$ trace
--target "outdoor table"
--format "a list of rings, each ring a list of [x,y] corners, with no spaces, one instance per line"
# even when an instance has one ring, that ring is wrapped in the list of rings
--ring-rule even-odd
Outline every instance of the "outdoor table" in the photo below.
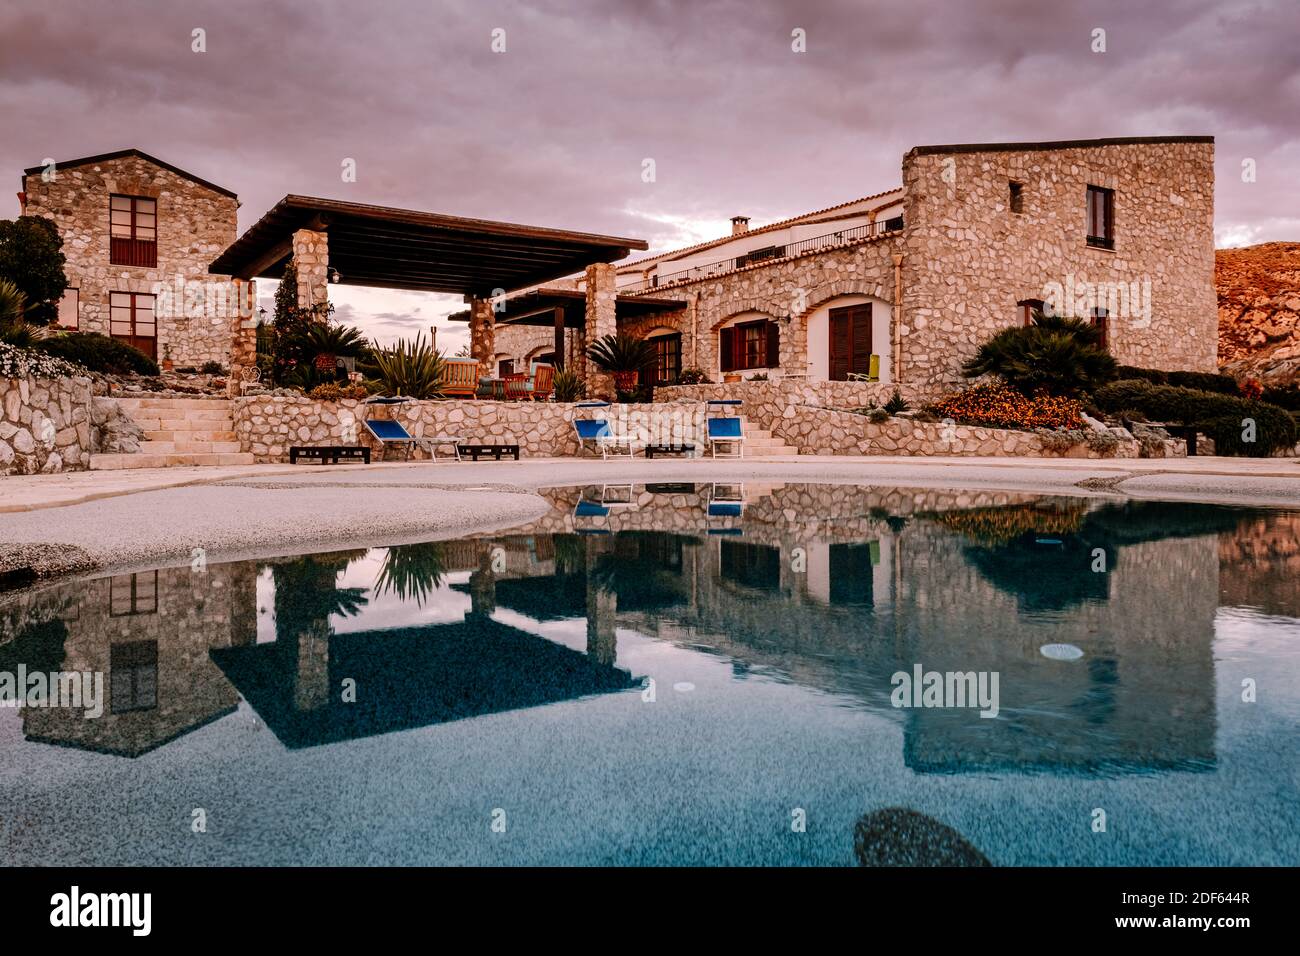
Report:
[[[469,455],[472,461],[477,462],[480,456],[491,456],[494,460],[500,461],[503,455],[511,455],[517,462],[520,456],[518,444],[462,444],[457,447],[459,455]]]

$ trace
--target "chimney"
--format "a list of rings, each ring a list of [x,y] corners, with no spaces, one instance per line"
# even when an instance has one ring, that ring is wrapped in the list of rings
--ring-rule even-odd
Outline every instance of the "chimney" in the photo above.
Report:
[[[749,217],[745,216],[736,216],[731,218],[732,228],[732,235],[736,236],[747,232],[749,228]]]

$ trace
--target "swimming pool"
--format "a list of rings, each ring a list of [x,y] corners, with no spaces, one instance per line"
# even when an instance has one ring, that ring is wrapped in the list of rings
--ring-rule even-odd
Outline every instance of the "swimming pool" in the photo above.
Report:
[[[890,862],[990,862],[995,865],[1241,865],[1300,864],[1300,513],[1197,504],[807,484],[666,483],[547,489],[549,514],[520,528],[452,541],[136,571],[0,596],[0,673],[101,675],[103,715],[64,705],[0,709],[0,849],[9,864],[679,864],[844,865]]]

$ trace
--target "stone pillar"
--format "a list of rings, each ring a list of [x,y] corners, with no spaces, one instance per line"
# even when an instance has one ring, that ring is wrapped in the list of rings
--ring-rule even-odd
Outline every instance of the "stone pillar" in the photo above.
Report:
[[[611,263],[593,263],[586,268],[586,283],[585,334],[584,350],[601,337],[616,333],[616,270]],[[615,393],[612,376],[598,371],[591,362],[585,362],[585,378],[589,397],[614,397]]]
[[[470,297],[470,355],[479,362],[479,375],[491,374],[495,352],[495,317],[494,304],[491,298]]]
[[[298,286],[297,293],[299,308],[311,308],[325,305],[328,301],[328,235],[324,232],[302,229],[295,232],[292,239],[293,258],[296,266]]]
[[[491,544],[479,553],[479,568],[472,572],[469,581],[469,587],[471,599],[471,609],[469,617],[476,618],[489,618],[497,608],[496,585],[497,577],[493,567],[494,553],[498,551],[498,545]]]
[[[612,666],[616,663],[617,653],[616,623],[617,611],[617,595],[601,586],[595,573],[597,554],[588,537],[585,562],[586,580],[586,616],[587,656],[602,665]]]
[[[227,390],[229,396],[234,397],[241,393],[243,383],[253,379],[248,370],[256,366],[256,331],[258,318],[255,281],[236,278],[232,280],[230,311],[231,344]]]

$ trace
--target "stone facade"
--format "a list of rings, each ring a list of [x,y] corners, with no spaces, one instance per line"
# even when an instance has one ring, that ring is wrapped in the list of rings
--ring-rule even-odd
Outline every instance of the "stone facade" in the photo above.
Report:
[[[50,473],[88,469],[92,446],[91,381],[83,376],[50,379],[26,378],[18,379],[0,378],[0,475]]]
[[[1052,282],[1080,293],[1089,283],[1138,288],[1127,304],[1109,301],[1108,346],[1119,363],[1172,370],[1216,370],[1217,329],[1213,237],[1214,143],[1165,141],[1100,145],[1073,144],[1062,148],[913,149],[903,161],[906,230],[903,237],[901,355],[904,381],[921,383],[956,382],[961,365],[985,339],[1017,321],[1017,301],[1049,298]],[[1088,185],[1114,190],[1114,249],[1088,245],[1085,200]],[[1023,213],[1009,209],[1009,183],[1022,183]],[[1074,302],[1069,310],[1087,316],[1092,304]]]
[[[227,277],[208,274],[208,264],[235,240],[238,201],[235,195],[165,166],[134,150],[54,168],[52,178],[42,170],[30,171],[23,176],[23,214],[48,217],[56,224],[62,237],[69,288],[76,290],[78,329],[109,335],[109,293],[118,292],[154,294],[158,313],[155,355],[161,361],[168,353],[177,367],[198,366],[210,360],[228,365],[231,348],[231,311],[238,301]],[[142,197],[156,200],[157,266],[152,268],[117,265],[110,262],[110,195]],[[202,283],[203,301],[197,301],[194,283]]]
[[[872,305],[872,352],[881,356],[880,379],[937,392],[962,384],[961,366],[988,337],[1022,321],[1018,303],[1027,300],[1055,301],[1061,309],[1090,318],[1094,305],[1108,310],[1107,345],[1120,363],[1167,369],[1214,370],[1217,333],[1213,268],[1213,142],[1208,138],[1170,139],[917,148],[902,161],[902,227],[805,252],[799,244],[781,248],[791,254],[742,265],[713,275],[670,281],[642,291],[651,296],[685,300],[683,311],[619,322],[620,328],[642,336],[664,331],[681,333],[682,368],[698,368],[717,380],[719,330],[737,319],[770,319],[779,329],[779,366],[738,373],[744,378],[828,379],[827,311],[833,306]],[[1114,190],[1113,249],[1089,244],[1086,206],[1089,185]],[[533,348],[534,330],[507,328],[498,332],[497,351],[520,356]],[[1020,212],[1011,211],[1010,183],[1019,183]],[[729,253],[724,244],[711,253],[724,260]],[[630,264],[620,271],[629,277],[637,266]]]

